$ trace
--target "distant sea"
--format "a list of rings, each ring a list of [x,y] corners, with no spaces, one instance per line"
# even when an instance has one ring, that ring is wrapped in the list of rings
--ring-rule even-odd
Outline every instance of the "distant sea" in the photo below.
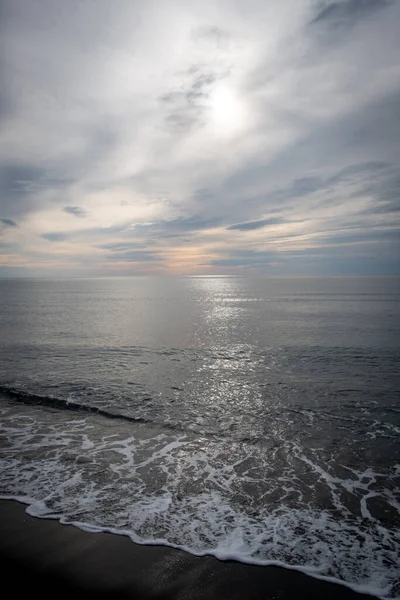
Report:
[[[209,554],[254,564],[283,564],[317,576],[339,580],[358,590],[389,598],[400,597],[400,489],[400,279],[387,277],[277,278],[136,278],[104,279],[0,280],[0,496],[26,502],[30,514],[71,523],[91,531],[103,530],[129,535],[135,542],[176,546],[198,555]]]

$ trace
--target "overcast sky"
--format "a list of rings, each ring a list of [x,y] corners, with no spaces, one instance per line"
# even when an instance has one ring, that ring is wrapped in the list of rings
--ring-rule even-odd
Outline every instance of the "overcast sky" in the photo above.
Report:
[[[141,273],[199,274],[266,273],[280,274],[399,273],[400,168],[400,1],[381,0],[340,0],[336,2],[297,0],[2,0],[0,22],[0,275],[125,275]]]

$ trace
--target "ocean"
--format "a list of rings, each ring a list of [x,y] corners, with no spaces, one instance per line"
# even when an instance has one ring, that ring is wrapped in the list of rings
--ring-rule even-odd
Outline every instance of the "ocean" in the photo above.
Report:
[[[26,503],[29,514],[73,524],[90,531],[106,531],[130,536],[135,543],[176,546],[197,555],[210,554],[247,563],[284,565],[385,598],[400,598],[400,393],[400,277],[249,278],[236,277],[132,278],[38,280],[32,279],[0,279],[0,496]]]

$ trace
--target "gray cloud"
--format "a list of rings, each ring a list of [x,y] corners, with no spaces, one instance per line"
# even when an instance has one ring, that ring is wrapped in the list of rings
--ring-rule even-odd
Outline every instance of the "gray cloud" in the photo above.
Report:
[[[196,215],[192,217],[181,217],[174,219],[157,221],[150,224],[137,224],[131,232],[136,235],[147,234],[157,234],[157,236],[165,238],[171,237],[177,237],[192,232],[200,231],[217,227],[223,222],[222,217],[214,217],[206,218]]]
[[[294,179],[288,186],[267,191],[265,193],[246,200],[244,204],[247,210],[267,212],[275,212],[291,206],[295,208],[298,204],[298,199],[307,198],[318,192],[333,192],[339,188],[347,187],[351,184],[362,184],[364,191],[378,190],[382,184],[376,182],[376,177],[381,177],[386,171],[388,178],[393,168],[389,163],[381,161],[369,161],[361,163],[354,164],[338,170],[325,178],[319,177],[306,177]],[[264,220],[255,220],[250,222],[248,227],[246,223],[231,226],[227,229],[251,230],[264,226]],[[284,222],[281,217],[265,219],[265,225],[272,225]],[[230,187],[240,183],[240,176],[235,175]],[[373,181],[375,185],[365,185]],[[247,179],[248,173],[243,176]],[[250,175],[257,176],[254,172]],[[361,191],[356,192],[360,195]]]
[[[43,195],[55,202],[61,202],[73,182],[66,171],[62,172],[62,168],[59,167],[53,172],[46,169],[39,164],[32,163],[28,164],[23,162],[19,163],[10,163],[6,162],[0,165],[0,195],[3,211],[10,216],[15,217],[21,217],[25,214],[37,210],[43,202]]]
[[[80,207],[78,206],[64,206],[63,211],[69,214],[73,215],[77,217],[82,217],[86,216],[86,211]]]
[[[41,236],[44,239],[52,242],[56,242],[63,241],[67,240],[69,236],[61,232],[49,232],[51,233],[46,233]]]
[[[362,243],[366,242],[371,243],[376,243],[384,241],[387,242],[400,242],[400,230],[387,228],[381,230],[372,228],[368,230],[358,230],[356,229],[342,232],[330,233],[323,235],[318,238],[320,242],[323,240],[336,245],[347,245],[355,243]]]
[[[202,126],[204,114],[207,110],[207,101],[209,100],[214,84],[228,76],[228,72],[224,71],[218,72],[204,65],[192,65],[182,76],[182,82],[180,88],[162,95],[159,99],[164,106],[166,113],[165,120],[169,126],[178,131],[186,131],[196,126]]]
[[[213,25],[215,26],[205,26],[199,27],[192,31],[191,35],[195,41],[199,40],[203,40],[211,44],[214,48],[219,49],[225,49],[229,45],[231,38],[229,31],[220,27]]]
[[[398,213],[400,210],[400,177],[395,177],[382,184],[377,194],[378,203],[374,209],[375,212],[383,213]]]
[[[400,165],[396,170],[390,169],[386,177],[376,178],[366,182],[362,187],[353,194],[354,197],[360,197],[365,196],[374,198],[375,204],[365,209],[365,214],[383,214],[398,213],[400,210]]]
[[[49,232],[41,235],[42,238],[51,241],[62,241],[79,242],[83,243],[86,241],[98,240],[106,238],[109,239],[124,233],[125,235],[134,232],[130,227],[130,222],[122,225],[105,227],[99,227],[56,232]],[[107,249],[105,244],[94,244],[95,247],[99,247]]]
[[[369,16],[375,12],[388,7],[392,3],[386,0],[342,0],[335,2],[323,3],[316,16],[312,19],[312,24],[325,25],[336,28],[341,27],[347,27],[356,24],[359,20]]]
[[[110,243],[102,244],[97,246],[98,248],[112,251],[121,252],[131,250],[138,250],[142,249],[146,246],[143,244],[132,242],[116,242],[114,243]]]
[[[14,220],[7,218],[0,218],[0,223],[6,226],[7,227],[16,227],[18,226],[16,222]]]
[[[342,169],[341,169],[323,182],[323,187],[332,187],[340,183],[351,181],[355,179],[361,180],[370,177],[374,177],[383,170],[387,169],[391,165],[387,162],[379,161],[370,161],[365,163],[350,165]]]
[[[192,217],[183,217],[167,221],[162,221],[161,226],[166,230],[175,230],[184,232],[189,231],[194,231],[212,228],[219,226],[221,222],[221,218],[217,217],[205,218],[198,216],[194,216]]]
[[[0,122],[3,121],[12,116],[14,110],[12,102],[10,98],[3,89],[0,93]],[[1,78],[0,80],[0,86],[1,84]],[[0,68],[1,70],[1,65]]]
[[[9,215],[17,216],[24,212],[30,205],[30,195],[44,175],[44,170],[34,164],[17,164],[3,163],[0,167],[0,196],[2,200],[2,209]]]
[[[283,222],[283,219],[279,218],[270,218],[256,221],[240,223],[229,226],[226,230],[231,230],[250,231],[255,230],[266,227],[266,226],[279,224]]]

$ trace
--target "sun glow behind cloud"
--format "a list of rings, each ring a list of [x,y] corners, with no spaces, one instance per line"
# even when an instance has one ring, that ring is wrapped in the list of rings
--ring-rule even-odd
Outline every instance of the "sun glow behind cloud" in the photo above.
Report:
[[[210,99],[210,114],[211,124],[216,134],[228,135],[233,135],[244,129],[247,117],[243,101],[240,101],[239,97],[232,89],[221,83],[212,93]]]

